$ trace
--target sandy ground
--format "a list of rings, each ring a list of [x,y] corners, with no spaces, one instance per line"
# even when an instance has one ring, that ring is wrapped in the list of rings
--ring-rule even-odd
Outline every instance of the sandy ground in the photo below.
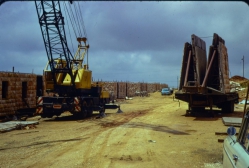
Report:
[[[148,97],[134,97],[133,100],[126,100],[121,102],[121,108],[125,113],[116,114],[116,110],[106,110],[107,117],[100,119],[96,119],[97,113],[91,118],[83,120],[78,120],[66,113],[59,117],[50,119],[41,119],[35,129],[21,130],[16,130],[0,134],[0,167],[24,167],[28,168],[41,167],[51,167],[60,168],[65,167],[104,168],[179,168],[195,168],[222,167],[222,143],[218,143],[218,139],[224,139],[226,135],[215,135],[215,132],[226,132],[227,127],[222,124],[222,116],[233,116],[238,117],[242,115],[243,107],[235,105],[235,113],[226,115],[220,114],[218,110],[215,117],[210,117],[206,114],[199,114],[196,116],[186,116],[187,103],[180,101],[173,100],[173,96],[161,96],[159,91]],[[27,120],[35,120],[39,117],[34,117]]]

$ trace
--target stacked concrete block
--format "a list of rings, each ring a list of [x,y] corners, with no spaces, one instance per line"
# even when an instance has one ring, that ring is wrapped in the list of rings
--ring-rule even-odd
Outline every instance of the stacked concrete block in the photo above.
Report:
[[[0,116],[3,116],[15,114],[15,111],[18,109],[31,107],[35,107],[36,105],[36,75],[32,74],[15,73],[9,72],[0,72]]]
[[[143,83],[125,82],[112,82],[104,81],[106,82],[101,81],[102,85],[103,83],[102,89],[103,91],[107,91],[111,94],[114,99],[123,99],[127,97],[131,97],[136,96],[136,92],[140,93],[145,92],[150,93],[161,90],[161,88],[165,87],[169,87],[168,86],[167,84],[153,83]],[[44,95],[47,96],[49,95],[45,92],[46,88],[45,83],[44,84]],[[44,78],[43,79],[44,81]]]
[[[118,99],[122,99],[126,98],[127,94],[127,83],[125,82],[118,82],[117,85],[118,86],[117,89],[117,97]]]
[[[136,92],[140,92],[140,84],[138,83],[134,83],[130,82],[128,83],[127,84],[127,95],[128,97],[132,97],[136,95]]]
[[[156,91],[157,89],[156,90],[157,84],[155,83],[148,83],[147,86],[147,91],[148,93],[152,93]]]
[[[111,94],[113,95],[114,99],[117,99],[117,82],[104,82],[103,86],[102,90],[103,88],[103,91],[107,91]]]
[[[140,83],[140,91],[143,92],[143,91],[147,91],[147,83]]]

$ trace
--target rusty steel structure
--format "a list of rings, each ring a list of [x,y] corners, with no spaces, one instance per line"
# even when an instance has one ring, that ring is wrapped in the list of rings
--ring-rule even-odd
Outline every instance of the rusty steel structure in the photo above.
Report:
[[[209,51],[208,60],[206,54],[206,46],[205,41],[193,34],[191,37],[192,41],[192,44],[188,43],[185,43],[184,47],[182,65],[180,82],[179,91],[175,93],[175,97],[180,100],[187,102],[189,105],[188,112],[199,111],[204,111],[205,107],[209,107],[211,111],[213,106],[223,109],[221,110],[228,113],[234,111],[234,105],[238,100],[238,93],[234,92],[230,92],[231,88],[229,82],[229,71],[228,56],[227,49],[225,45],[225,42],[218,34],[214,33],[212,45],[210,46]]]

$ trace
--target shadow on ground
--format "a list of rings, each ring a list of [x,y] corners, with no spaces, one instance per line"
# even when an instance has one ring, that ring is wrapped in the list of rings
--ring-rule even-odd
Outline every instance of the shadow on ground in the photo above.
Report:
[[[232,113],[222,113],[221,110],[216,109],[211,112],[212,111],[205,109],[207,110],[194,112],[188,113],[187,113],[181,116],[190,117],[195,117],[194,121],[195,120],[200,121],[215,121],[223,117],[231,117],[242,118],[243,116],[243,111],[239,110],[241,111],[236,111],[236,110]]]

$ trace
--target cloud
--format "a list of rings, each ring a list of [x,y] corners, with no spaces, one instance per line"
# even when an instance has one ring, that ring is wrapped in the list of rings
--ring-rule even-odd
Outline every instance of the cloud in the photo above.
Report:
[[[212,43],[212,37],[213,33],[218,33],[226,42],[229,57],[230,71],[232,75],[242,75],[242,63],[241,58],[245,55],[245,70],[247,70],[249,49],[248,44],[249,35],[247,32],[249,29],[249,9],[247,4],[240,2],[103,2],[94,2],[88,1],[79,3],[83,17],[87,35],[90,44],[89,55],[89,66],[93,73],[93,78],[105,80],[157,82],[167,83],[171,86],[177,86],[177,80],[180,76],[180,72],[182,61],[183,47],[185,42],[191,42],[191,35],[194,34],[205,39],[207,50]],[[30,72],[33,68],[35,73],[41,74],[47,62],[47,58],[36,11],[34,2],[6,2],[0,8],[0,71],[11,70],[14,65],[19,71],[26,72]],[[67,30],[67,39],[71,52],[76,51],[77,45],[76,38],[71,28],[70,34]],[[65,28],[67,29],[70,24],[68,17]],[[245,77],[249,78],[249,73]],[[63,3],[62,10],[64,11]]]

